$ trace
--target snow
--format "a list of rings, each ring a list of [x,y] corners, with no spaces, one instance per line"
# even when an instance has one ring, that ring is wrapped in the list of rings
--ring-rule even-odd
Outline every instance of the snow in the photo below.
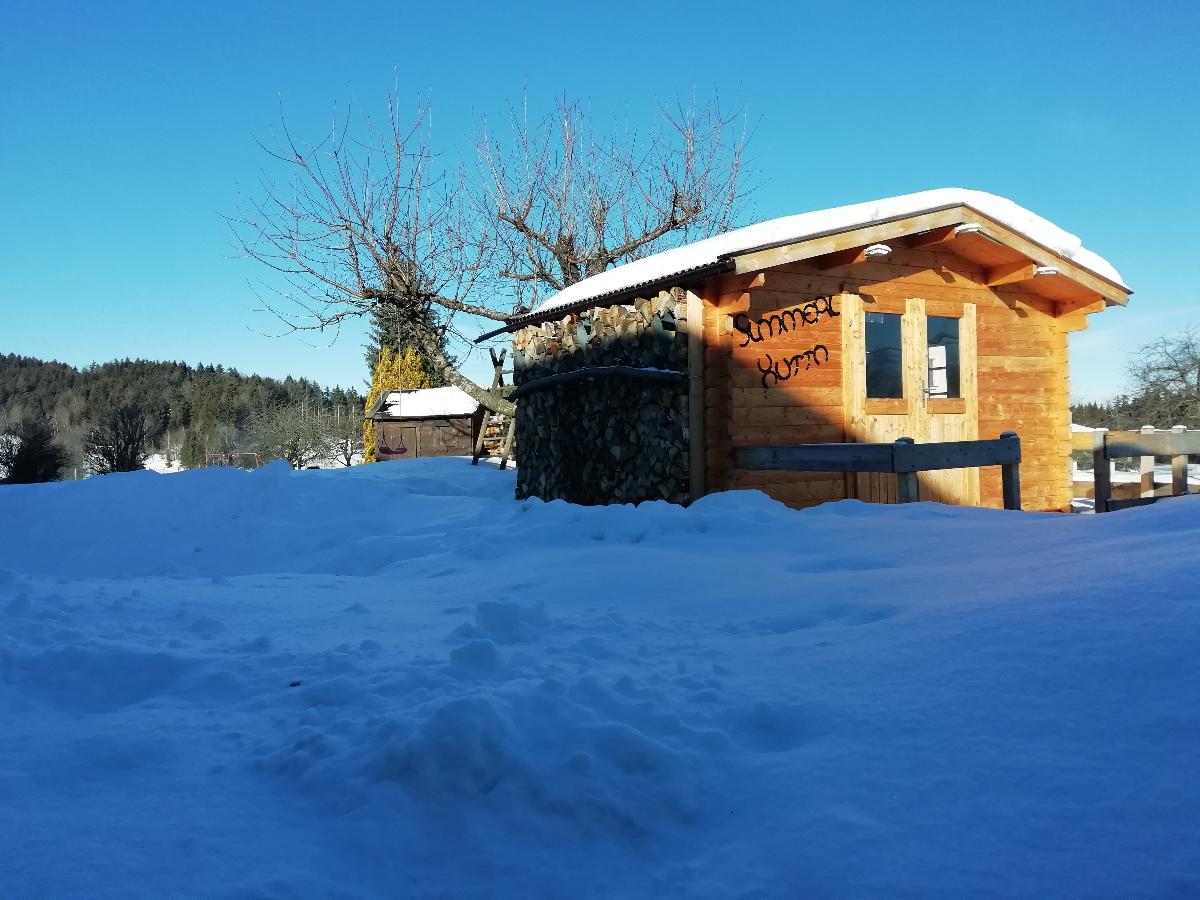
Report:
[[[1118,469],[1115,463],[1110,462],[1110,482],[1114,484],[1123,483],[1139,483],[1141,479],[1140,469]],[[1161,485],[1171,485],[1172,473],[1172,466],[1168,464],[1155,464],[1154,469],[1155,484]],[[1094,471],[1090,468],[1082,468],[1075,466],[1072,470],[1072,479],[1076,482],[1094,482]],[[1192,464],[1188,468],[1188,478],[1189,484],[1200,485],[1200,465]]]
[[[451,457],[327,471],[201,469],[167,477],[146,472],[0,491],[0,896],[704,897],[889,896],[1195,896],[1199,891],[1200,603],[1191,587],[1200,539],[1200,497],[1094,517],[844,501],[796,513],[753,491],[711,495],[687,510],[660,503],[592,508],[512,499],[513,473]]]
[[[442,387],[408,391],[392,391],[387,394],[380,412],[382,416],[393,418],[417,418],[464,415],[473,415],[479,406],[477,401],[460,388],[451,385]]]
[[[910,216],[928,210],[955,205],[966,205],[1098,275],[1119,285],[1125,286],[1118,272],[1107,260],[1083,247],[1080,239],[1010,200],[985,192],[956,188],[943,188],[769,220],[649,256],[606,271],[569,286],[537,307],[541,311],[659,280],[716,262],[722,258],[769,244],[801,241],[819,234],[848,230],[891,218]]]
[[[148,456],[144,464],[144,469],[161,474],[170,474],[177,473],[184,470],[177,459],[172,459],[161,453],[153,453]]]

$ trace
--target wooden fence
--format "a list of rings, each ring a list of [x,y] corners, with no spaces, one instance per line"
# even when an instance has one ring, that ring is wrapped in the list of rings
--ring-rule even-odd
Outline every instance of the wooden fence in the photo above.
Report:
[[[1167,431],[1145,426],[1139,431],[1112,432],[1102,429],[1072,434],[1072,449],[1093,451],[1095,513],[1101,513],[1148,504],[1163,496],[1179,496],[1188,493],[1188,456],[1200,454],[1200,430],[1188,430],[1183,426],[1176,426]],[[1110,463],[1113,459],[1140,457],[1141,479],[1141,497],[1117,501],[1111,497],[1113,492]],[[1160,488],[1154,481],[1155,458],[1159,456],[1171,458],[1171,483]]]
[[[966,441],[917,444],[910,438],[901,438],[894,443],[831,443],[777,446],[760,446],[737,448],[736,468],[750,470],[778,470],[808,472],[854,472],[896,473],[897,478],[897,496],[900,503],[919,501],[918,472],[997,465],[1001,467],[1004,507],[1013,511],[1021,508],[1019,472],[1020,440],[1017,434],[1007,431],[997,440]]]

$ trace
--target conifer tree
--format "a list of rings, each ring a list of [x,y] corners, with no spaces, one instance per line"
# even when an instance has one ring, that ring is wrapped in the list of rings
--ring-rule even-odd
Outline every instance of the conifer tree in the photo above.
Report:
[[[368,412],[382,394],[399,387],[395,383],[395,357],[390,347],[384,346],[379,350],[379,357],[374,369],[371,386],[365,399],[364,408]],[[364,442],[364,463],[377,461],[377,441],[375,423],[369,419],[364,419],[363,430]]]
[[[38,419],[29,419],[0,433],[0,483],[15,484],[39,483],[59,480],[68,462],[68,455],[47,423]]]
[[[414,390],[426,388],[433,386],[428,370],[417,349],[408,345],[402,355],[397,356],[394,360],[396,375],[396,381],[400,390]]]
[[[430,387],[445,385],[445,379],[434,375],[435,369],[427,353],[423,349],[414,323],[392,307],[380,306],[372,312],[372,327],[365,355],[368,368],[373,374],[378,363],[381,349],[386,347],[398,355],[410,348],[415,349],[425,370]],[[436,318],[431,310],[424,315],[424,321],[429,333],[435,335],[443,353],[448,352],[446,335],[437,325]]]
[[[181,465],[185,468],[195,468],[205,466],[207,459],[204,441],[197,427],[189,427],[186,432],[180,455]]]
[[[428,371],[417,351],[411,346],[406,348],[402,355],[396,355],[387,346],[381,349],[378,363],[375,368],[371,388],[365,400],[365,410],[369,411],[379,397],[391,391],[420,389],[430,387],[431,381]],[[375,423],[364,419],[363,431],[364,437],[364,462],[378,461]]]

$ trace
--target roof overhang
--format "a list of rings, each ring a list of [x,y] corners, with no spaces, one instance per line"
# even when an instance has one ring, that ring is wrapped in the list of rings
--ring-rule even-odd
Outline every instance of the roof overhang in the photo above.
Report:
[[[956,203],[862,225],[809,235],[800,240],[775,242],[722,255],[714,263],[674,273],[657,279],[539,310],[514,318],[504,326],[481,335],[474,343],[592,308],[615,305],[665,289],[692,287],[715,275],[755,273],[789,263],[819,260],[834,266],[863,261],[862,249],[873,244],[901,241],[909,248],[942,249],[962,256],[986,269],[985,283],[991,287],[1020,284],[1061,305],[1060,312],[1105,306],[1126,305],[1132,290],[1082,266],[966,204]]]
[[[834,256],[874,244],[905,239],[905,245],[912,248],[939,248],[953,252],[987,268],[986,285],[995,287],[1026,282],[1049,299],[1061,302],[1089,303],[1102,299],[1106,306],[1127,304],[1131,290],[1087,269],[967,205],[957,204],[909,216],[880,221],[858,228],[810,236],[801,241],[781,243],[740,252],[733,257],[735,273],[751,273],[792,262],[800,262]],[[857,261],[851,256],[843,257],[847,263]]]
[[[364,415],[364,419],[375,419],[378,415],[386,399],[388,392],[382,391]]]

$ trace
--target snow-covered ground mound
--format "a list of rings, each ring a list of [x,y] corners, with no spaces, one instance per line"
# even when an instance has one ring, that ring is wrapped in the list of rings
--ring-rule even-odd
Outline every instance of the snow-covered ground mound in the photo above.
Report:
[[[513,473],[446,458],[323,471],[204,469],[167,478],[147,472],[0,492],[0,896],[754,897],[924,895],[1186,896],[1200,894],[1200,600],[1193,586],[1200,539],[1200,500],[1190,497],[1099,518],[844,502],[796,513],[753,491],[712,496],[687,510],[662,504],[600,508],[512,501]]]

